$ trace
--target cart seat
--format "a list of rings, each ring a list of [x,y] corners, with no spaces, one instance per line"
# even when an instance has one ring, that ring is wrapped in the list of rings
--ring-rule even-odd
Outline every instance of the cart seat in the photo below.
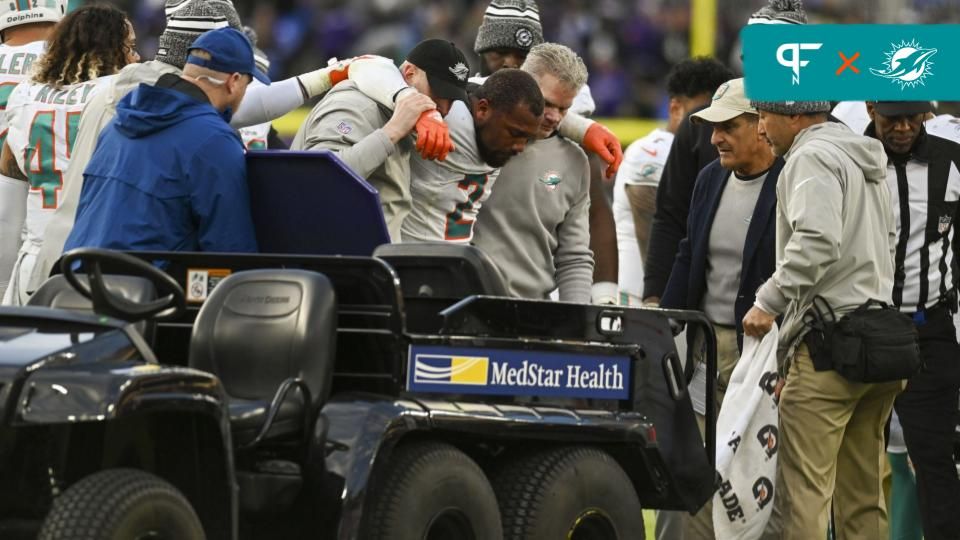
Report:
[[[94,313],[92,301],[76,291],[62,275],[56,275],[46,280],[30,298],[27,305]],[[141,277],[121,275],[104,275],[104,282],[108,290],[131,302],[138,303],[146,303],[157,299],[157,293],[154,284],[149,280]],[[155,322],[143,320],[135,323],[134,328],[151,344],[155,328]],[[80,274],[76,277],[89,287],[88,276]]]
[[[300,433],[310,425],[328,394],[334,364],[337,312],[335,291],[329,279],[321,273],[298,270],[253,270],[231,275],[218,284],[197,315],[190,346],[190,366],[216,374],[222,382],[228,399],[234,442],[242,446],[256,445],[262,440]]]
[[[388,262],[398,273],[404,298],[426,297],[458,300],[472,295],[509,296],[501,271],[484,252],[475,246],[440,242],[387,244],[377,247],[373,255]]]

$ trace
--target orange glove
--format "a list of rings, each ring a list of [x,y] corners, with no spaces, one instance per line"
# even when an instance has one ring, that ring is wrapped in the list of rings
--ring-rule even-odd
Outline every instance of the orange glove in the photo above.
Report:
[[[416,149],[424,159],[444,161],[448,153],[454,150],[454,146],[450,137],[449,129],[437,110],[430,110],[422,113],[415,126],[417,137]]]
[[[354,57],[334,62],[327,67],[330,69],[329,76],[331,86],[335,86],[341,82],[349,79],[350,66],[355,62],[365,60],[375,59],[376,57],[372,55],[363,55]]]
[[[349,70],[352,59],[346,59],[348,60],[339,61],[329,66],[330,69],[329,74],[330,83],[331,87],[349,79]]]
[[[587,130],[583,139],[582,146],[588,151],[598,155],[601,159],[609,165],[605,172],[606,178],[613,178],[617,171],[623,160],[623,153],[621,144],[615,135],[607,128],[598,122],[594,122]]]

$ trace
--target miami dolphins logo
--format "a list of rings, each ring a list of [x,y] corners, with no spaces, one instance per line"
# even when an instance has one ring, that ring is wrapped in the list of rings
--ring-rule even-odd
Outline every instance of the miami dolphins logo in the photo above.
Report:
[[[902,41],[899,45],[891,44],[892,50],[885,54],[886,58],[884,69],[869,68],[872,74],[889,79],[893,82],[899,84],[901,89],[923,85],[925,78],[931,76],[933,63],[930,58],[939,51],[933,48],[928,49],[922,48],[916,40],[911,40],[910,42]]]
[[[556,190],[562,180],[560,173],[555,171],[549,171],[542,175],[538,180],[542,183],[551,191]]]
[[[447,69],[459,80],[462,81],[466,81],[469,74],[469,69],[463,62],[459,62],[454,66]]]

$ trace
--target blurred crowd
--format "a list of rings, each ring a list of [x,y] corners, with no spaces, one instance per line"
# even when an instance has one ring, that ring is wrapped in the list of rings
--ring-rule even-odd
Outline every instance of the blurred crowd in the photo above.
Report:
[[[450,39],[465,51],[471,51],[487,0],[234,0],[239,13],[259,35],[259,46],[271,56],[271,78],[281,78],[324,65],[328,58],[374,53],[400,60],[420,39],[438,37]],[[589,82],[600,116],[664,118],[667,98],[663,90],[668,68],[690,55],[691,0],[553,0],[540,2],[541,17],[547,40],[569,45],[586,60],[590,74]],[[917,22],[960,22],[959,0],[813,0],[805,3],[811,22]],[[739,54],[737,34],[751,12],[762,2],[742,2],[738,0],[718,0],[718,19],[715,55],[737,67]],[[140,52],[147,58],[153,58],[157,37],[164,27],[163,0],[116,0],[116,4],[130,13],[139,34]],[[471,57],[472,68],[476,71],[476,57]]]

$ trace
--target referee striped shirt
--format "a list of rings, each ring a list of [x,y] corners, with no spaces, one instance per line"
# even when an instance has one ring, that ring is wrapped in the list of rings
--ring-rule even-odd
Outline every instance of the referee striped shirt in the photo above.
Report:
[[[910,313],[927,309],[946,301],[955,288],[958,275],[956,225],[960,200],[960,145],[947,139],[931,135],[923,129],[909,156],[890,156],[887,179],[890,190],[898,237],[895,258],[895,278],[892,301],[904,312]],[[875,136],[872,125],[867,128],[867,136]]]

